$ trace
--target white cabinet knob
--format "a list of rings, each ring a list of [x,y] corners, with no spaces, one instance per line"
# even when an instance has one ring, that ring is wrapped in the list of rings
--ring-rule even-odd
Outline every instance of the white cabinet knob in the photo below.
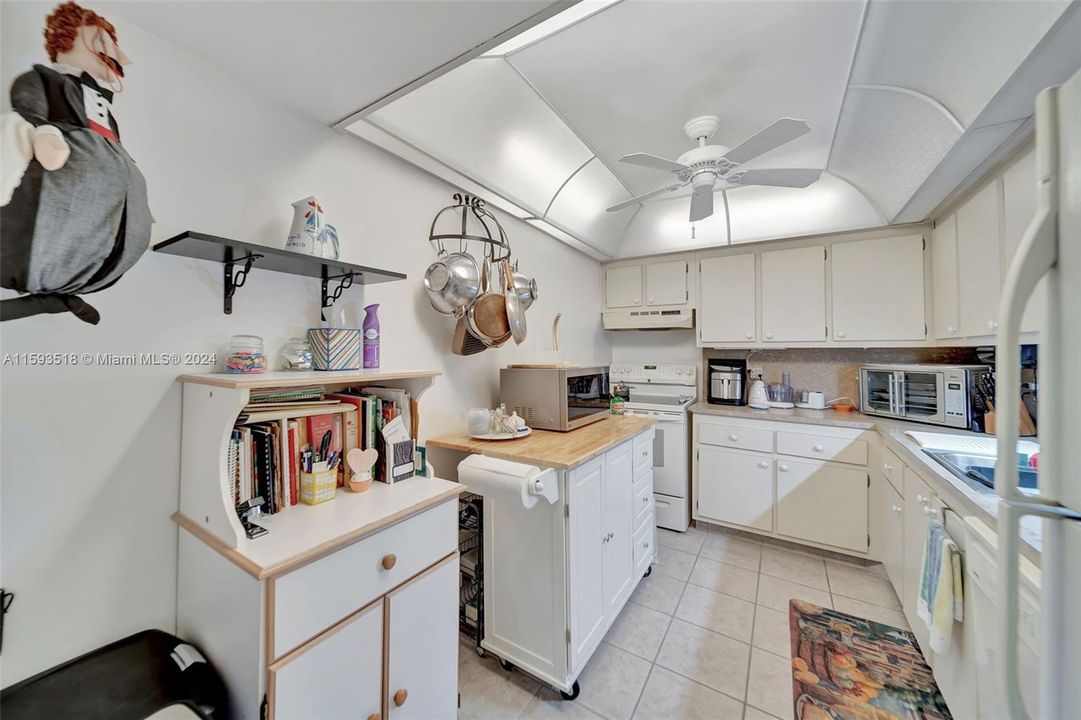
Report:
[[[642,498],[643,505],[644,504],[648,504],[649,498],[650,497],[646,496]]]
[[[888,473],[892,472],[893,468],[893,466],[887,463],[886,462],[883,466],[884,471]]]
[[[753,339],[754,335],[753,333],[747,332],[749,333],[745,333],[745,338],[749,340]]]
[[[643,548],[647,550],[649,549],[650,545],[648,541],[643,543]]]
[[[848,334],[844,331],[839,331],[838,330],[837,335],[839,338],[843,338],[847,336],[845,335]]]
[[[922,504],[926,505],[929,501],[929,498],[928,498],[921,494],[917,494],[917,501]]]
[[[785,464],[780,464],[777,469],[781,472],[788,472],[789,468],[790,467]]]
[[[738,440],[738,435],[733,433],[728,436],[728,439],[733,442],[737,442]]]
[[[956,328],[952,325],[948,325],[946,329],[948,333],[951,333],[956,332]]]
[[[635,298],[632,303],[636,305],[640,303],[640,299],[639,298]]]
[[[901,513],[902,511],[902,507],[897,505],[892,505],[891,508],[893,512],[897,513]]]
[[[812,447],[813,452],[818,452],[820,453],[824,451],[824,447],[819,444],[817,444]]]
[[[997,322],[993,320],[989,320],[987,323],[989,329],[994,330],[996,330],[998,326]]]
[[[772,333],[766,332],[765,335],[766,339],[773,339],[774,335]]]
[[[758,463],[758,467],[764,469],[768,468],[769,466],[768,462],[764,461],[762,461]]]

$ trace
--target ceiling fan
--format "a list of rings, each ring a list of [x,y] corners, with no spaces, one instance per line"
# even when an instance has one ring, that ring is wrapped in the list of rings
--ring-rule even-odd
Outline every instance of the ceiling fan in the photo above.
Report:
[[[720,119],[716,116],[701,116],[690,120],[683,128],[687,136],[699,145],[679,156],[675,161],[645,153],[631,153],[620,158],[621,162],[674,173],[678,181],[607,208],[608,212],[614,212],[667,192],[671,192],[688,185],[693,187],[689,217],[691,223],[711,216],[713,212],[713,195],[716,191],[750,185],[804,188],[819,180],[822,169],[737,169],[743,164],[756,157],[809,132],[810,128],[806,121],[787,117],[779,119],[734,148],[705,142],[718,130]]]

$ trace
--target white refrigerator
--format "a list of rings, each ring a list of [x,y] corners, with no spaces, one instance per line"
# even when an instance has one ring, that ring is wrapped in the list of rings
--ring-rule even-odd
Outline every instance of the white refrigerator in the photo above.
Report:
[[[1007,700],[1006,714],[1013,719],[1029,716],[1022,700],[1017,662],[1019,519],[1026,514],[1043,518],[1041,573],[1042,588],[1039,713],[1042,718],[1081,718],[1081,529],[1081,221],[1081,76],[1079,72],[1064,84],[1044,90],[1036,100],[1037,210],[1005,279],[1000,310],[996,364],[998,384],[996,492],[999,496],[997,632],[1003,660],[997,665]],[[1020,394],[1019,329],[1026,302],[1040,278],[1047,278],[1047,313],[1040,337],[1039,362],[1039,425],[1040,457],[1038,494],[1019,491],[1016,451]]]

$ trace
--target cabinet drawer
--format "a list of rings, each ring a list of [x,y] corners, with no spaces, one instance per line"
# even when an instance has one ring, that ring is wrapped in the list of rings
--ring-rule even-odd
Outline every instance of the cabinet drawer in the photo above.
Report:
[[[765,452],[773,452],[773,432],[769,430],[734,426],[702,422],[699,427],[698,439],[700,443]]]
[[[903,475],[905,466],[897,457],[894,453],[883,447],[881,455],[882,465],[882,474],[899,494],[903,497],[904,493],[904,482]]]
[[[653,494],[652,482],[643,480],[635,484],[632,504],[634,520],[632,524],[636,526],[642,521],[644,516],[650,511]]]
[[[646,566],[650,565],[654,552],[653,541],[654,543],[653,524],[649,522],[644,522],[634,534],[633,549],[634,567],[636,571],[644,572]]]
[[[273,594],[273,658],[279,657],[444,557],[457,548],[457,502],[447,501],[276,579]]]
[[[651,471],[653,466],[653,447],[655,432],[651,429],[634,437],[633,442],[632,451],[634,471],[634,478],[636,482],[646,473]]]
[[[867,442],[863,440],[814,435],[784,431],[777,431],[777,452],[781,454],[861,465],[867,465],[868,450]]]

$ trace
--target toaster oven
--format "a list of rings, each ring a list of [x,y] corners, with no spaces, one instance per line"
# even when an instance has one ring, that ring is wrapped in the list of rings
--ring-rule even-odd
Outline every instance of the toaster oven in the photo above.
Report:
[[[866,414],[889,417],[965,429],[970,429],[973,418],[974,399],[980,392],[980,385],[991,370],[987,365],[935,365],[915,364],[911,365],[864,365],[859,368],[860,411]]]

